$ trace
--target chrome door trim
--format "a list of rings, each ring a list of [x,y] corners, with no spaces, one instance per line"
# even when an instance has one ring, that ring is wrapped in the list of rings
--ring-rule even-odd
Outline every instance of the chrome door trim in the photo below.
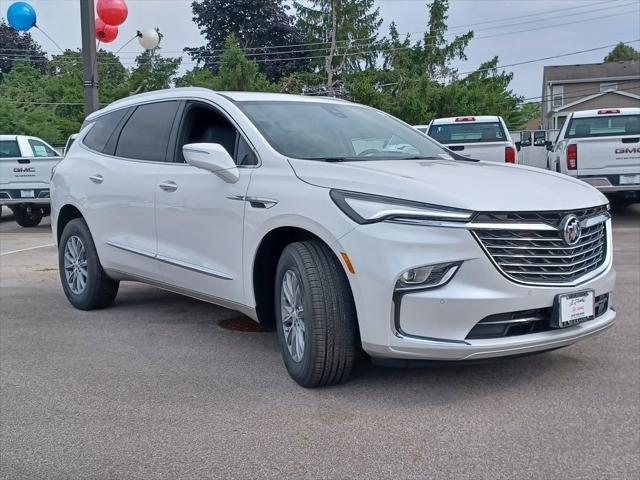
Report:
[[[154,259],[164,263],[168,264],[206,275],[225,280],[233,280],[233,277],[225,273],[204,267],[199,266],[186,262],[159,255],[145,250],[120,244],[110,240],[105,244],[121,250],[148,258]]]
[[[125,280],[136,281],[150,285],[158,288],[217,305],[221,307],[241,312],[257,322],[257,314],[255,308],[242,304],[206,294],[187,289],[171,284],[153,279],[140,275],[128,273],[117,269],[105,269],[108,275],[119,280]]]
[[[233,277],[223,272],[218,271],[204,267],[198,266],[190,263],[164,256],[156,255],[156,259],[160,262],[175,266],[206,275],[225,280],[233,280]]]
[[[147,258],[155,259],[156,257],[155,253],[142,249],[125,245],[115,242],[111,240],[107,240],[105,243],[110,246],[131,253],[146,257]]]

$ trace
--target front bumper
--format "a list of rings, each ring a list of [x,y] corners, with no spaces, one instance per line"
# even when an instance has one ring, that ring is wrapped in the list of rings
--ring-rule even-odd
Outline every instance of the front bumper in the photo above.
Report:
[[[609,254],[606,265],[598,275],[581,284],[572,286],[535,286],[518,284],[504,277],[492,263],[467,229],[402,225],[384,223],[359,226],[334,245],[335,251],[348,253],[356,273],[349,276],[358,315],[363,348],[372,356],[392,358],[444,360],[463,360],[514,355],[556,348],[567,345],[601,332],[613,324],[616,312],[609,308],[597,318],[568,328],[491,339],[466,339],[469,333],[478,322],[489,315],[533,309],[544,309],[552,306],[556,295],[592,289],[597,296],[613,292],[615,275]],[[435,264],[444,262],[463,262],[449,283],[441,287],[403,295],[400,305],[393,302],[395,282],[401,272],[417,266]],[[607,226],[610,233],[610,220]]]

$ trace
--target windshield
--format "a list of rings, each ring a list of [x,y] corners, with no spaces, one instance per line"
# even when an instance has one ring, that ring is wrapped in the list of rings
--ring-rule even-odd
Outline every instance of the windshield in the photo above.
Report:
[[[573,118],[564,137],[568,138],[581,138],[624,135],[640,135],[640,115],[616,115],[614,116],[586,117],[582,118]]]
[[[283,155],[294,158],[321,160],[363,160],[386,159],[428,158],[452,158],[448,152],[419,132],[388,115],[373,109],[347,103],[343,104],[314,102],[274,101],[238,101],[239,106],[274,149]]]
[[[445,144],[468,143],[497,142],[502,142],[506,141],[506,136],[502,125],[498,122],[480,122],[471,121],[448,124],[434,124],[430,127],[428,135],[440,143]]]

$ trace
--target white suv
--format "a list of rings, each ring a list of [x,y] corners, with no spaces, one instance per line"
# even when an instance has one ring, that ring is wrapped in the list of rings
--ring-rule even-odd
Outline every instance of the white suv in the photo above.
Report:
[[[274,94],[216,92],[189,88],[150,93],[123,99],[88,117],[73,148],[57,168],[52,179],[52,223],[59,250],[60,275],[65,294],[76,308],[88,310],[111,305],[122,280],[137,280],[237,310],[263,323],[275,322],[286,369],[303,386],[327,385],[347,379],[359,351],[385,358],[461,360],[520,354],[562,347],[607,329],[616,318],[609,299],[614,286],[610,219],[605,198],[593,187],[563,175],[529,168],[457,158],[417,130],[381,111],[339,100]]]

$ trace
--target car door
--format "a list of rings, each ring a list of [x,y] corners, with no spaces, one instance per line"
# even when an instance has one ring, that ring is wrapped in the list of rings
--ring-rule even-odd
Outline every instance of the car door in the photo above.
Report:
[[[119,128],[113,133],[101,151],[89,156],[82,169],[86,174],[86,205],[87,219],[102,262],[105,268],[148,279],[160,280],[160,273],[156,258],[157,249],[155,211],[155,196],[158,168],[166,159],[169,139],[179,104],[176,100],[139,105],[132,108],[122,117]],[[99,119],[84,141],[85,145],[98,144],[94,148],[99,149],[104,142],[100,137],[107,135],[100,132]],[[72,155],[78,155],[77,149]]]
[[[244,299],[242,272],[243,223],[246,204],[245,198],[257,157],[244,136],[225,114],[211,105],[190,100],[185,106],[175,146],[175,162],[161,165],[158,172],[156,194],[156,210],[158,241],[158,259],[166,283],[209,297],[214,297],[229,302],[242,303]],[[239,164],[239,181],[230,184],[215,174],[187,164],[182,154],[182,146],[189,143],[220,143]]]

